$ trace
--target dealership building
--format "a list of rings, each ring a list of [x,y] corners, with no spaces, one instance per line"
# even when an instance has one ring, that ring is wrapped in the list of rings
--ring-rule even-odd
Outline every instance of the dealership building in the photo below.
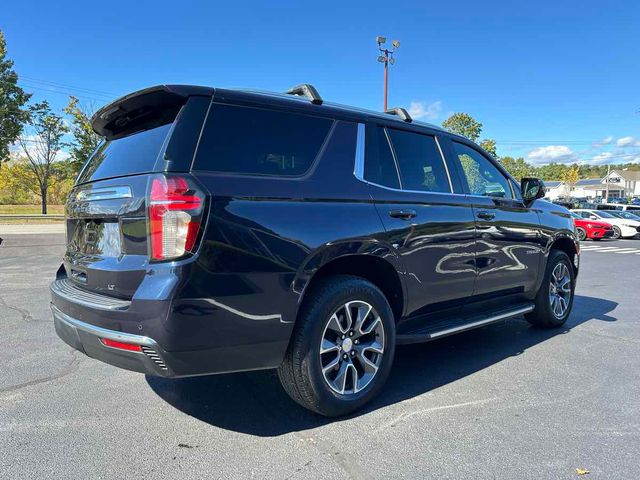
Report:
[[[606,195],[608,185],[609,198],[625,197],[630,196],[640,196],[640,171],[618,170],[612,170],[608,175],[603,178],[589,179],[582,179],[576,182],[571,189],[565,182],[553,181],[546,181],[547,191],[547,198],[553,200],[559,197],[583,197],[593,199],[597,197],[604,198]]]

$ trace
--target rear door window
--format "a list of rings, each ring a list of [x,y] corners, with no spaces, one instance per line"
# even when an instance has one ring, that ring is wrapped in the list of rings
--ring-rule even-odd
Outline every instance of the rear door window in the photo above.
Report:
[[[451,193],[451,187],[443,158],[433,136],[398,130],[389,129],[388,133],[396,155],[401,179],[402,189],[406,190]]]
[[[214,104],[208,116],[198,148],[194,168],[200,170],[255,175],[292,176],[301,176],[309,171],[325,140],[333,122],[329,119],[300,114],[263,109]]]
[[[156,162],[172,125],[171,123],[147,130],[114,140],[103,142],[96,150],[84,166],[78,178],[77,183],[82,183],[120,176],[152,172],[155,168]]]
[[[372,126],[368,128],[366,136],[365,153],[364,178],[367,181],[379,185],[397,189],[400,188],[398,173],[391,149],[384,130],[382,127]]]

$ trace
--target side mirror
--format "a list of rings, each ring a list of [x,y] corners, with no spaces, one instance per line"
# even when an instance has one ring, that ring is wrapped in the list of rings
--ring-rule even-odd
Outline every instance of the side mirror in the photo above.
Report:
[[[543,181],[537,178],[521,178],[521,190],[524,203],[528,205],[537,199],[542,198],[546,195],[546,189]]]

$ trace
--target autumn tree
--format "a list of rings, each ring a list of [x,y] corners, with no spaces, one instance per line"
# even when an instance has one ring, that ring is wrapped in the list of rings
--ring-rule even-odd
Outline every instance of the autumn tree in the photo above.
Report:
[[[70,116],[72,122],[71,133],[74,139],[70,144],[70,166],[74,175],[77,175],[82,167],[101,141],[102,137],[93,131],[90,120],[94,112],[93,107],[81,106],[77,97],[71,95],[68,105],[64,108],[64,112]]]
[[[29,106],[29,117],[27,131],[28,135],[19,137],[18,141],[26,159],[25,167],[33,179],[36,192],[41,198],[42,214],[47,214],[47,195],[51,182],[57,173],[57,167],[56,163],[59,159],[60,151],[65,145],[63,138],[69,129],[65,124],[63,118],[52,111],[47,100]]]
[[[0,167],[2,166],[2,162],[7,160],[9,156],[9,147],[16,141],[22,130],[24,124],[28,118],[28,112],[23,107],[30,98],[30,94],[25,93],[21,87],[17,84],[18,76],[13,69],[13,62],[7,58],[7,49],[5,39],[1,30],[0,33]]]
[[[579,165],[575,164],[565,170],[562,175],[561,179],[567,186],[570,193],[580,178],[579,169]]]

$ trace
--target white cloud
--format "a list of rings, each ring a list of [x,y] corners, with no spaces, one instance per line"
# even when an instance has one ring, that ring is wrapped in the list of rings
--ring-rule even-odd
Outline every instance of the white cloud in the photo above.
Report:
[[[549,145],[551,146],[540,147],[533,150],[527,155],[527,159],[534,164],[557,163],[572,163],[578,161],[578,156],[569,147],[561,145]]]
[[[595,148],[596,147],[600,147],[604,146],[609,145],[614,141],[614,137],[612,136],[608,136],[599,141],[594,143]]]
[[[614,154],[611,152],[603,152],[601,153],[596,155],[590,159],[588,163],[599,164],[603,164],[612,163],[613,158],[612,160],[611,158]]]
[[[440,114],[442,110],[442,101],[438,101],[428,104],[425,102],[411,101],[408,111],[412,118],[416,119],[420,119],[422,118],[432,120],[436,119]]]
[[[619,147],[640,147],[640,140],[636,140],[634,137],[630,136],[625,136],[627,137],[622,137],[617,140],[616,145]]]

